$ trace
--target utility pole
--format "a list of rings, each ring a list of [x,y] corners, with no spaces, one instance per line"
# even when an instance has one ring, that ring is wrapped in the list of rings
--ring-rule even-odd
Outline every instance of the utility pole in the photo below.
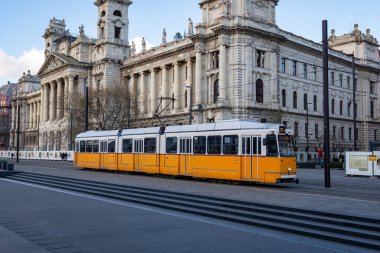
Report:
[[[328,28],[328,24],[327,20],[323,20],[322,23],[323,58],[323,80],[324,114],[324,160],[325,182],[325,188],[331,188],[330,179],[330,149],[329,126],[329,96],[328,73],[328,34],[327,30]]]
[[[357,151],[357,140],[356,121],[357,114],[356,95],[356,79],[355,60],[354,53],[353,51],[352,58],[352,67],[353,85],[353,103],[352,101],[353,107],[353,118],[354,136],[354,151]]]

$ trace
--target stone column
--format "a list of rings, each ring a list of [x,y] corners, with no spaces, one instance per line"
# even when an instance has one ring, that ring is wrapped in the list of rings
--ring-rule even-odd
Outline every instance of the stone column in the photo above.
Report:
[[[68,79],[69,78],[65,77],[61,80],[63,80],[63,85],[64,89],[63,87],[64,92],[63,101],[64,115],[68,115],[68,108],[69,94]]]
[[[32,125],[31,126],[32,120],[32,108],[30,103],[28,104],[26,104],[26,111],[25,113],[29,114],[27,115],[26,115],[25,119],[27,118],[28,121],[25,128],[27,129],[31,129]]]
[[[45,90],[44,92],[45,88],[45,84],[41,84],[41,106],[40,111],[41,109],[40,113],[43,117],[44,113],[44,109],[43,111],[44,102]],[[44,121],[44,118],[41,118],[41,121]]]
[[[143,114],[147,113],[146,112],[147,105],[146,107],[147,101],[146,90],[145,77],[146,73],[145,72],[141,72],[140,75],[140,87],[141,95],[138,97],[140,97],[140,101],[138,101],[138,105],[139,103],[141,107],[141,113]]]
[[[138,109],[137,98],[138,97],[137,92],[137,83],[138,75],[133,74],[131,78],[131,88],[132,94],[131,98],[133,102],[131,103],[132,109],[133,112],[138,113]]]
[[[162,69],[162,97],[168,98],[169,96],[168,92],[169,88],[168,79],[168,66],[163,66]],[[162,102],[162,109],[166,107],[168,103],[168,100],[164,99]]]
[[[57,116],[58,118],[62,118],[63,116],[63,110],[64,112],[63,105],[64,107],[63,98],[64,100],[63,91],[63,84],[62,79],[58,79],[57,82]]]
[[[196,67],[195,73],[196,77],[195,82],[195,105],[201,104],[203,103],[202,98],[202,53],[199,49],[196,53],[196,64],[195,69]]]
[[[188,105],[188,110],[192,104],[192,100],[191,102],[192,97],[193,97],[191,93],[194,93],[193,88],[193,63],[191,59],[187,60],[187,80],[188,98],[187,97]]]
[[[70,95],[74,93],[74,80],[75,76],[73,75],[69,75],[68,78],[68,94]]]
[[[154,115],[156,108],[156,101],[157,97],[156,92],[156,84],[155,86],[156,80],[156,71],[153,67],[153,69],[151,69],[151,81],[150,86],[151,86],[150,90],[151,108],[151,114]]]
[[[49,95],[48,91],[49,93],[49,88],[50,84],[45,84],[44,95],[44,106],[43,111],[44,109],[44,116],[43,114],[44,120],[45,122],[49,120]]]
[[[12,130],[16,129],[15,128],[15,124],[16,114],[17,113],[15,103],[12,103]]]
[[[56,85],[53,81],[51,84],[50,93],[50,113],[49,117],[50,121],[53,121],[56,117]]]
[[[174,103],[174,113],[179,112],[177,111],[181,108],[181,104],[183,103],[183,96],[181,96],[180,78],[180,64],[177,62],[175,62],[174,65],[174,92],[176,101]]]
[[[218,100],[223,101],[227,99],[227,53],[226,45],[225,44],[221,44],[220,46],[219,57],[219,96]]]

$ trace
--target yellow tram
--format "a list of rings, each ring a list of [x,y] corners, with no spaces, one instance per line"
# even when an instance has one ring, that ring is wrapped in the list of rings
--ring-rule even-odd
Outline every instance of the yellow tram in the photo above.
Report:
[[[74,160],[75,166],[83,168],[138,172],[156,174],[177,175],[201,178],[220,179],[240,181],[248,181],[262,183],[298,182],[296,174],[296,159],[294,151],[293,132],[281,125],[252,122],[239,120],[195,125],[184,125],[160,127],[105,131],[90,131],[79,134],[75,140],[75,151]]]

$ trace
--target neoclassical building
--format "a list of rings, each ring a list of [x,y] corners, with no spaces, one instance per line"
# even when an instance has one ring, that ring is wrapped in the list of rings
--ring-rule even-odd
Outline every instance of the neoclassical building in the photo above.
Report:
[[[131,127],[145,127],[149,126],[212,122],[217,120],[242,119],[282,123],[295,130],[298,149],[303,156],[308,147],[311,153],[323,143],[323,114],[322,45],[280,29],[281,24],[276,23],[276,8],[280,0],[204,0],[199,3],[202,19],[200,23],[194,25],[189,18],[186,34],[177,34],[172,42],[168,40],[164,29],[161,44],[148,50],[142,40],[142,52],[136,52],[134,43],[128,42],[128,9],[132,2],[128,0],[98,0],[94,3],[98,8],[97,39],[89,39],[81,26],[77,37],[72,36],[66,29],[64,20],[52,19],[44,35],[46,59],[38,74],[41,81],[40,99],[41,103],[39,131],[41,149],[62,149],[71,148],[72,138],[69,133],[69,113],[66,98],[74,94],[82,94],[86,85],[93,89],[117,84],[128,90],[133,118]],[[351,33],[338,36],[333,29],[330,36],[329,77],[330,131],[332,152],[353,150],[353,109],[357,108],[358,149],[365,150],[369,148],[369,143],[378,140],[380,128],[379,76],[380,70],[378,41],[371,34],[368,28],[364,34],[356,24]],[[352,53],[355,57],[356,77],[352,75]],[[354,80],[357,84],[356,101],[352,101]]]

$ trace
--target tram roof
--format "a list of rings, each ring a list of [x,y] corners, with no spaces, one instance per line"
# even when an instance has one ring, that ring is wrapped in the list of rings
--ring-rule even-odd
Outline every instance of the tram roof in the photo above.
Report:
[[[134,135],[151,134],[158,134],[160,129],[160,127],[154,127],[150,128],[145,128],[127,129],[123,130],[121,134],[122,136],[129,135]]]
[[[189,125],[169,126],[165,128],[165,133],[188,132],[192,132],[213,131],[229,130],[260,129],[265,129],[276,128],[280,125],[276,124],[260,123],[254,121],[234,120],[229,121],[222,121],[214,123],[201,124],[195,125]]]
[[[116,136],[117,136],[119,131],[117,130],[111,130],[107,131],[91,131],[83,132],[77,135],[76,137],[79,138],[98,137]]]

